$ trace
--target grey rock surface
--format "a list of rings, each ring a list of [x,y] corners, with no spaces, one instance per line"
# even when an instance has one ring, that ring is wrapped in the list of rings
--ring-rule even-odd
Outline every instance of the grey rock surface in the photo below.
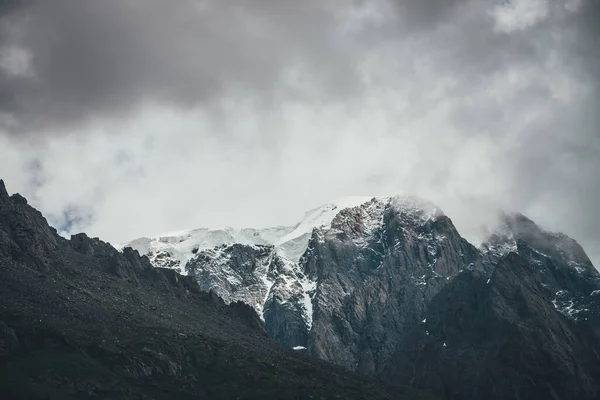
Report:
[[[319,357],[367,374],[378,374],[394,352],[398,342],[405,335],[406,329],[422,319],[428,302],[451,279],[464,269],[473,268],[481,262],[478,251],[458,234],[451,221],[439,212],[432,212],[411,204],[412,199],[385,201],[376,199],[362,207],[344,210],[335,218],[330,231],[314,233],[302,262],[308,274],[318,282],[314,304],[313,328],[309,335],[308,352]]]

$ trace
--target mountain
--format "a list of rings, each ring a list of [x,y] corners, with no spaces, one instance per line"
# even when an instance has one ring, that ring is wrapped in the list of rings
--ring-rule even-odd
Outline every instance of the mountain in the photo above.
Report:
[[[546,232],[522,214],[505,214],[500,225],[481,246],[475,247],[461,236],[450,219],[435,205],[416,197],[357,198],[329,204],[312,211],[295,227],[279,228],[282,234],[265,243],[219,243],[215,248],[198,248],[186,264],[186,271],[195,277],[201,288],[214,290],[229,301],[241,301],[254,307],[264,320],[268,335],[287,346],[306,348],[307,354],[332,362],[350,370],[431,391],[444,399],[509,398],[594,399],[600,397],[600,276],[581,247],[566,235]],[[289,239],[295,240],[293,258],[285,249]]]
[[[261,229],[237,229],[228,228],[221,230],[198,229],[169,233],[153,237],[143,237],[118,246],[119,250],[130,247],[147,256],[154,266],[174,269],[195,276],[202,290],[215,292],[227,302],[241,301],[252,306],[264,321],[269,335],[289,347],[306,347],[313,314],[312,303],[316,282],[308,278],[301,267],[300,259],[305,252],[314,229],[328,229],[339,211],[362,204],[371,199],[366,197],[347,197],[308,211],[300,222],[292,227],[280,227]]]
[[[119,251],[107,243],[80,233],[67,240],[59,236],[42,215],[17,194],[10,196],[0,179],[0,333],[0,399],[269,399],[426,399],[432,397],[422,392],[391,385],[353,373],[280,345],[268,337],[263,323],[253,308],[241,302],[225,302],[213,292],[202,292],[194,276],[184,276],[171,269],[152,266],[149,259],[129,247]]]
[[[240,244],[252,246],[259,245],[267,245],[274,246],[280,255],[294,262],[298,261],[307,248],[309,239],[314,228],[323,228],[328,226],[340,210],[361,205],[371,199],[367,197],[349,197],[339,199],[307,212],[302,220],[292,228],[283,226],[261,229],[236,229],[232,228],[218,229],[208,229],[204,228],[165,233],[157,236],[139,238],[117,246],[118,249],[130,247],[147,256],[155,266],[177,269],[184,274],[187,262],[199,251],[210,249],[229,244]]]
[[[504,215],[502,225],[483,246],[482,251],[496,257],[512,252],[520,255],[530,263],[535,271],[539,273],[542,286],[553,294],[552,302],[557,310],[574,320],[580,320],[588,318],[590,312],[587,304],[595,298],[594,291],[600,287],[600,276],[583,249],[576,241],[563,234],[544,231],[528,218],[520,214]]]

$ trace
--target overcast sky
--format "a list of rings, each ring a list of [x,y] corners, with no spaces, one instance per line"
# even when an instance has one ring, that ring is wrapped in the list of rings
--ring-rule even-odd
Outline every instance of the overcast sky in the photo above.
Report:
[[[421,196],[439,204],[468,238],[476,240],[482,224],[490,223],[497,210],[521,211],[546,228],[567,233],[582,244],[598,265],[600,261],[600,1],[592,0],[106,0],[6,0],[0,3],[0,173],[10,192],[21,192],[58,228],[68,233],[82,231],[115,243],[165,231],[199,227],[259,227],[296,222],[306,210],[341,196],[407,194]]]

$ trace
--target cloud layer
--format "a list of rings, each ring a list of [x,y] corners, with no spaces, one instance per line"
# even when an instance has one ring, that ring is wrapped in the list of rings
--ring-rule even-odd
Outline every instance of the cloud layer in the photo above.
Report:
[[[563,231],[579,240],[599,265],[600,214],[597,205],[600,198],[600,47],[600,3],[592,0],[520,0],[488,2],[469,0],[343,0],[178,1],[140,0],[114,1],[8,1],[0,10],[0,172],[10,189],[22,191],[64,231],[84,230],[116,242],[169,230],[203,226],[258,226],[293,223],[306,210],[332,198],[349,195],[415,194],[439,203],[469,238],[476,239],[482,223],[490,223],[498,208],[522,211],[549,229]]]

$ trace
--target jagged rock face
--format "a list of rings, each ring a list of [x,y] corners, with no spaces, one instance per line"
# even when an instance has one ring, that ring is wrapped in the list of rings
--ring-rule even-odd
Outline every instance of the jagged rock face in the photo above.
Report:
[[[304,317],[305,311],[302,305],[301,292],[296,292],[291,296],[285,300],[276,296],[271,296],[265,305],[264,310],[264,315],[265,325],[268,335],[278,342],[291,347],[295,347],[299,346],[306,347],[309,327],[307,325]]]
[[[406,199],[375,199],[361,207],[344,210],[334,219],[330,231],[315,231],[303,260],[303,264],[309,276],[318,282],[314,302],[313,327],[309,335],[308,352],[352,369],[371,374],[377,373],[389,359],[407,327],[420,320],[428,301],[454,276],[463,268],[473,268],[478,261],[478,251],[460,236],[449,219],[434,209],[423,209],[412,204]]]
[[[275,245],[280,238],[290,233],[293,228],[289,227],[275,227],[263,229],[236,229],[230,228],[213,230],[204,228],[185,231],[166,233],[160,236],[139,238],[116,247],[123,249],[129,247],[133,248],[149,258],[152,264],[157,267],[172,268],[184,273],[188,261],[192,259],[200,250],[212,250],[223,245],[241,244],[251,246],[264,246]]]
[[[312,315],[307,290],[310,285],[307,279],[299,270],[298,264],[281,257],[273,246],[232,244],[200,251],[187,263],[186,271],[195,277],[202,291],[215,291],[226,303],[241,301],[252,306],[265,322],[265,326],[269,335],[281,343],[292,347],[305,345]]]
[[[47,257],[47,253],[54,250],[57,246],[60,239],[55,230],[48,225],[46,220],[39,212],[28,205],[27,200],[17,193],[9,197],[3,182],[0,180],[0,243],[4,248],[0,250],[15,257],[31,263],[41,270],[47,270],[53,261]]]
[[[272,246],[251,246],[239,244],[223,245],[215,248],[200,251],[185,265],[188,273],[195,276],[201,289],[205,291],[213,291],[228,303],[239,300],[254,307],[262,315],[262,308],[274,278],[277,274],[281,263],[274,253]]]
[[[299,264],[283,258],[278,258],[281,263],[278,275],[269,276],[268,279],[274,279],[264,306],[264,319],[268,334],[281,343],[291,347],[306,346],[308,334],[312,326],[313,309],[312,302],[315,292],[315,282],[309,279],[301,270]]]
[[[426,316],[419,324],[415,324],[398,347],[395,355],[390,361],[383,374],[386,378],[399,382],[409,382],[415,387],[426,386],[445,399],[508,398],[537,399],[593,399],[600,395],[600,343],[590,330],[582,328],[554,308],[551,301],[553,294],[541,284],[542,276],[531,263],[513,252],[499,260],[491,278],[479,271],[464,271],[438,293],[428,305]]]

